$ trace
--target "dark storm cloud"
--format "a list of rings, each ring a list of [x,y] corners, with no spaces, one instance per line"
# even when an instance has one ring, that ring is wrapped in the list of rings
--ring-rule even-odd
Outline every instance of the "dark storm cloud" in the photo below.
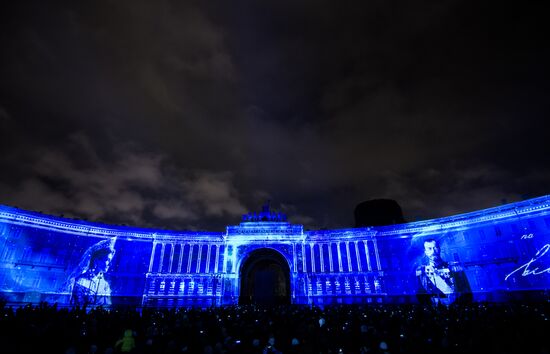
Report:
[[[141,151],[130,145],[124,146],[115,146],[109,161],[98,156],[87,137],[81,134],[68,137],[70,142],[61,149],[44,148],[36,147],[25,159],[26,175],[33,176],[10,185],[0,183],[0,190],[6,203],[29,209],[64,215],[68,217],[117,222],[123,220],[128,223],[144,226],[167,225],[172,226],[183,225],[187,228],[195,229],[194,223],[201,218],[230,216],[237,219],[246,212],[233,185],[233,177],[231,173],[216,173],[197,171],[187,171],[171,165],[164,156]],[[21,161],[23,156],[14,156],[12,158]],[[86,159],[86,164],[78,163],[82,159]]]
[[[0,178],[0,203],[91,220],[146,226],[199,229],[222,229],[224,225],[238,223],[240,214],[257,209],[270,198],[274,207],[288,213],[290,220],[313,228],[353,226],[353,207],[362,200],[383,197],[397,199],[409,221],[466,212],[548,193],[549,168],[546,162],[548,133],[543,124],[548,115],[547,46],[542,34],[544,22],[535,7],[496,8],[479,2],[445,1],[436,3],[378,2],[339,4],[328,2],[215,2],[142,1],[22,2],[3,7],[0,64],[0,163],[4,172]]]

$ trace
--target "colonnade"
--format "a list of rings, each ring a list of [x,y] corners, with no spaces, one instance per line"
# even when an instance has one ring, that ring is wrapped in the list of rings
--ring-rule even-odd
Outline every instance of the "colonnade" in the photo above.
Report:
[[[223,254],[224,244],[188,242],[155,242],[153,245],[148,273],[153,274],[174,274],[218,273],[220,268],[220,254]]]
[[[221,298],[222,288],[222,281],[223,253],[226,246],[222,243],[187,241],[154,241],[150,259],[148,272],[146,276],[146,285],[143,302],[147,305],[174,306],[183,306],[199,304],[206,305],[217,305],[216,299]]]
[[[177,305],[188,305],[206,301],[210,304],[221,303],[224,296],[239,297],[233,293],[240,275],[236,267],[237,255],[244,256],[236,245],[219,241],[194,241],[154,240],[144,294],[144,304],[168,306]],[[296,295],[298,302],[329,303],[335,298],[348,297],[367,296],[383,293],[382,279],[383,275],[376,239],[370,238],[361,240],[309,240],[293,243],[290,253],[286,254],[291,271],[292,294]],[[224,290],[225,280],[231,281],[229,287]],[[267,247],[278,249],[280,245],[272,244]]]
[[[301,249],[303,262],[301,271],[305,273],[310,273],[314,274],[321,273],[345,273],[382,271],[376,240],[370,240],[341,241],[325,242],[317,242],[301,243]]]

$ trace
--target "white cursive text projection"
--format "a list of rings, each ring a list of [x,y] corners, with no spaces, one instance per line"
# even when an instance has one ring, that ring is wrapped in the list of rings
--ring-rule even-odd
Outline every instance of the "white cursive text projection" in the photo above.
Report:
[[[510,273],[505,277],[505,281],[512,275],[518,271],[523,270],[521,274],[522,276],[535,275],[546,273],[550,273],[550,267],[545,263],[547,262],[542,262],[542,258],[543,258],[550,248],[550,244],[546,244],[539,250],[537,252],[533,258],[529,261],[516,269]],[[543,267],[541,269],[539,265],[533,263],[540,261]]]

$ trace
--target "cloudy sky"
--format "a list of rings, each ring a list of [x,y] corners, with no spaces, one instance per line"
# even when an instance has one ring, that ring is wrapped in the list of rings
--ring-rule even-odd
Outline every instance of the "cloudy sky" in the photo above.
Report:
[[[437,218],[550,194],[549,68],[550,56],[546,17],[539,5],[524,2],[511,5],[468,1],[244,1],[21,1],[0,4],[0,204],[87,220],[147,227],[218,231],[240,222],[241,215],[259,209],[269,199],[273,209],[287,213],[290,221],[303,224],[310,229],[350,227],[354,225],[353,210],[360,201],[381,198],[397,200],[407,221]]]

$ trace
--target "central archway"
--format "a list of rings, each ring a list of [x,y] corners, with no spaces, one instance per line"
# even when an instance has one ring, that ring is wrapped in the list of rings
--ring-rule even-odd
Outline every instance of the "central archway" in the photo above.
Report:
[[[241,266],[240,275],[240,289],[239,304],[258,304],[263,305],[286,304],[290,304],[290,270],[287,262],[283,256],[278,252],[272,249],[263,248],[251,252]]]

